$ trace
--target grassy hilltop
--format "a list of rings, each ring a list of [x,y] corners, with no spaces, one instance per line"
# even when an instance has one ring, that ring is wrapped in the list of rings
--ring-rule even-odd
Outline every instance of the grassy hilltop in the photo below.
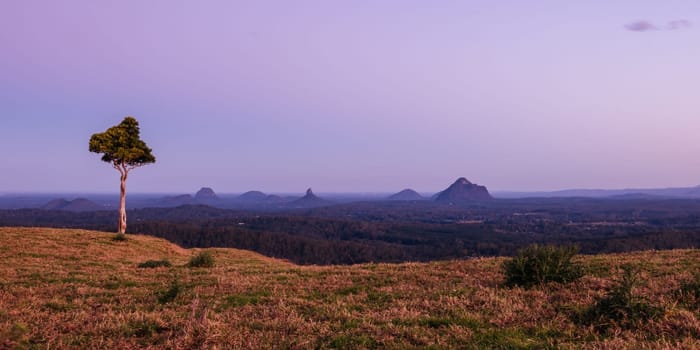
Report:
[[[503,287],[502,258],[426,263],[372,264],[349,266],[303,267],[237,249],[208,249],[214,259],[214,267],[187,267],[189,260],[203,250],[180,248],[161,239],[130,234],[127,241],[113,241],[113,235],[91,231],[38,228],[0,228],[0,348],[121,348],[304,348],[436,348],[591,348],[595,349],[700,348],[700,300],[694,275],[700,267],[700,250],[685,250],[577,257],[587,273],[576,282],[524,289]],[[655,318],[632,321],[626,326],[585,323],[583,314],[619,282],[625,263],[639,267],[639,285],[634,291],[635,300],[656,310]],[[154,268],[138,267],[151,259],[150,265],[172,264]]]

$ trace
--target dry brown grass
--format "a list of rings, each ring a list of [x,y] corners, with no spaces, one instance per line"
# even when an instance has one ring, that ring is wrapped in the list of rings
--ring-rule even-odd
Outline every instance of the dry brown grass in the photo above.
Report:
[[[700,348],[700,311],[696,305],[679,302],[677,290],[700,267],[700,250],[688,250],[577,257],[589,272],[581,280],[565,285],[549,285],[528,290],[503,288],[500,266],[502,259],[481,259],[427,263],[367,264],[354,266],[302,267],[237,249],[210,249],[216,261],[214,268],[187,268],[187,261],[201,249],[186,250],[153,237],[129,235],[127,242],[113,242],[110,234],[86,231],[37,228],[0,228],[0,348],[120,348],[226,349],[231,348],[462,348],[586,348],[595,349]],[[631,263],[642,266],[642,286],[635,292],[665,310],[661,318],[644,323],[634,329],[611,328],[605,332],[574,322],[577,314],[594,303],[621,273],[620,266]],[[169,260],[173,267],[137,268],[138,264],[150,260]],[[177,283],[173,298],[159,298]]]

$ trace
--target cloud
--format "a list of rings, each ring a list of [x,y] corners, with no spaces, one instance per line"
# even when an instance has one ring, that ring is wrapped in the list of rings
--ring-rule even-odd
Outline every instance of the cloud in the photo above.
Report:
[[[668,22],[668,24],[664,27],[668,30],[679,30],[691,28],[692,24],[691,22],[687,20],[682,19],[680,20],[676,20]]]
[[[627,30],[639,32],[643,32],[655,30],[659,30],[658,29],[655,25],[650,22],[642,20],[641,21],[637,21],[632,23],[626,24],[625,27]]]
[[[624,28],[630,31],[643,32],[661,30],[681,30],[690,28],[693,24],[689,21],[684,19],[680,19],[676,20],[670,21],[661,27],[658,27],[650,21],[642,20],[636,21],[625,25]]]

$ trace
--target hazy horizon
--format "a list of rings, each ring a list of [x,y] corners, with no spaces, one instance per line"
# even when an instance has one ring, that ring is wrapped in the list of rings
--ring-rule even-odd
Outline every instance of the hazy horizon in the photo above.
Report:
[[[700,101],[696,92],[700,74],[700,2],[694,0],[563,3],[559,1],[444,2],[396,1],[379,2],[269,1],[242,2],[128,1],[106,4],[87,1],[44,2],[31,0],[0,2],[0,114],[2,118],[0,193],[117,193],[119,174],[87,149],[90,135],[117,124],[129,114],[141,123],[142,136],[158,159],[156,163],[131,172],[128,193],[193,193],[203,185],[221,193],[239,193],[254,189],[269,193],[301,193],[310,186],[318,193],[393,193],[409,187],[420,192],[440,191],[462,176],[495,192],[688,187],[700,185],[700,145],[695,134],[700,127]]]

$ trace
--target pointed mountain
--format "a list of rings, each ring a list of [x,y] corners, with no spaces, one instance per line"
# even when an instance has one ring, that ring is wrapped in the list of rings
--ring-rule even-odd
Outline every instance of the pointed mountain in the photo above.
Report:
[[[300,198],[289,203],[289,206],[295,208],[311,208],[315,207],[326,206],[332,204],[333,202],[317,197],[313,192],[311,188],[309,188],[304,196]]]
[[[212,189],[208,187],[202,187],[195,195],[194,200],[197,202],[209,202],[218,200],[218,197]]]
[[[494,198],[489,193],[486,187],[471,183],[466,178],[461,177],[446,189],[435,196],[435,201],[442,202],[458,202],[475,201],[490,200]]]
[[[406,201],[421,200],[425,199],[425,198],[415,191],[411,189],[405,189],[401,191],[392,195],[387,198],[388,200],[397,201]]]

